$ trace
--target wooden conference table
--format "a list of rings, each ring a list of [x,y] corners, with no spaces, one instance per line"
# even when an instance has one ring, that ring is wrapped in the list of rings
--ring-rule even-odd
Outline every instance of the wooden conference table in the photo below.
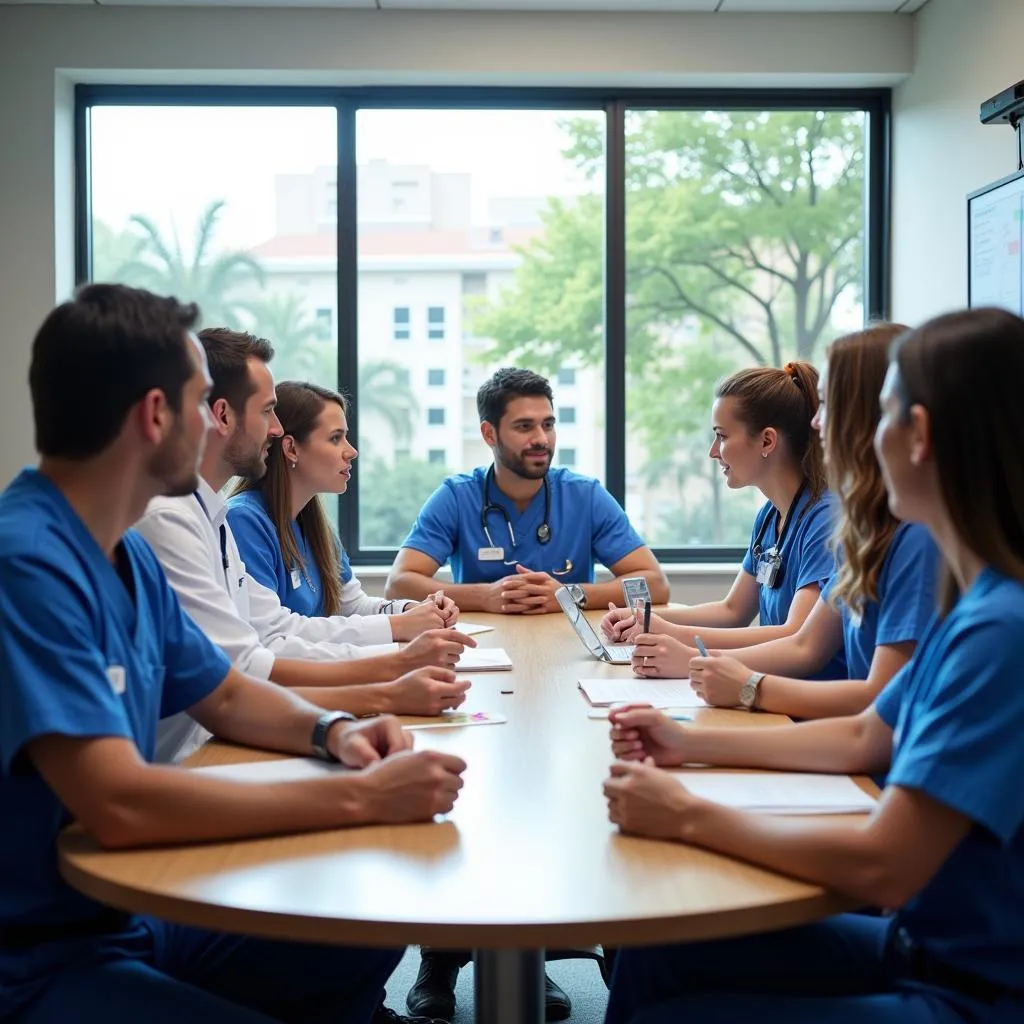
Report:
[[[476,674],[464,710],[500,711],[507,723],[416,732],[416,746],[456,752],[468,762],[464,788],[453,812],[439,823],[347,829],[321,833],[160,849],[105,852],[75,829],[62,839],[61,869],[69,884],[103,903],[192,925],[280,939],[359,945],[428,945],[476,950],[476,1020],[499,1023],[535,1024],[543,1019],[543,949],[685,941],[767,931],[819,919],[852,905],[836,894],[710,852],[666,842],[621,836],[609,822],[601,787],[611,761],[607,722],[587,718],[588,705],[576,686],[579,677],[631,675],[629,668],[608,666],[590,657],[563,615],[508,617],[471,614],[465,618],[497,627],[476,637],[481,646],[503,646],[512,656],[514,671]],[[694,712],[696,723],[767,729],[788,720],[775,716],[707,709]],[[203,765],[265,759],[275,755],[211,742],[192,762]]]

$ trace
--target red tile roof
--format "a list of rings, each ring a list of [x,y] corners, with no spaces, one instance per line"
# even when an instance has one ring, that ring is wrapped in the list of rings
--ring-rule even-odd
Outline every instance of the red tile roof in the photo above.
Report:
[[[489,229],[405,230],[399,231],[361,230],[358,236],[358,251],[361,256],[421,256],[438,255],[507,253],[524,244],[541,232],[539,227],[515,227],[502,230],[500,241],[492,242]],[[293,258],[335,257],[337,249],[337,239],[333,233],[306,235],[278,235],[248,250],[253,257],[266,259]]]

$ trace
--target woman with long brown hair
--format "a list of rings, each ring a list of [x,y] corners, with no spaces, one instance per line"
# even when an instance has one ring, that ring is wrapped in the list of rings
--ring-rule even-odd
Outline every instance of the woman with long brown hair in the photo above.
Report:
[[[712,412],[713,442],[708,455],[719,463],[728,488],[757,487],[767,500],[755,518],[749,547],[729,594],[721,601],[668,610],[651,617],[650,632],[643,636],[632,609],[611,609],[601,626],[611,641],[636,643],[633,665],[638,675],[654,677],[684,677],[696,634],[714,648],[740,648],[795,634],[816,606],[822,590],[835,571],[835,562],[829,546],[834,502],[828,489],[821,447],[810,425],[818,410],[818,372],[810,363],[796,360],[783,368],[759,367],[737,372],[718,385]],[[823,678],[841,678],[847,671],[841,653],[820,671]]]
[[[378,599],[366,595],[323,508],[319,494],[344,494],[358,453],[348,439],[347,402],[339,393],[311,383],[284,380],[276,385],[276,412],[285,433],[271,442],[264,476],[240,482],[229,504],[229,521],[248,574],[276,593],[284,606],[306,616],[346,615],[358,633],[356,641],[369,644],[410,640],[426,630],[454,625],[459,613],[453,601],[441,594],[423,602]]]
[[[895,676],[870,708],[859,714],[767,729],[688,728],[647,707],[612,711],[612,750],[618,759],[605,786],[610,818],[623,832],[693,844],[836,891],[857,904],[892,908],[889,916],[849,914],[762,935],[618,952],[605,1024],[740,1021],[861,1024],[1005,1024],[1024,1020],[1024,686],[1024,463],[1019,450],[1024,424],[1019,382],[1024,378],[1024,321],[1001,309],[974,309],[933,319],[896,342],[881,397],[882,413],[874,441],[894,518],[926,526],[941,551],[946,578],[938,608],[909,665]],[[867,815],[795,821],[737,810],[694,796],[676,774],[661,769],[687,763],[806,772],[886,775],[886,784],[874,810]]]
[[[731,651],[730,656],[692,657],[687,670],[695,690],[712,706],[738,706],[744,686],[753,685],[754,708],[801,718],[854,714],[864,710],[911,656],[935,609],[939,553],[924,525],[901,522],[890,510],[882,472],[871,443],[880,417],[878,398],[887,370],[890,345],[907,327],[885,323],[842,337],[829,346],[826,366],[819,382],[821,400],[814,424],[821,436],[830,486],[839,501],[839,516],[832,541],[840,566],[806,621],[795,635],[749,648]],[[845,650],[849,679],[824,685],[809,680],[840,650]]]

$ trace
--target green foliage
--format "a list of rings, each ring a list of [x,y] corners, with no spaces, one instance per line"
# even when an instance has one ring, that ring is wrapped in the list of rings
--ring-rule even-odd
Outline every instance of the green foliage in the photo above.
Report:
[[[332,388],[337,384],[337,346],[326,325],[308,316],[303,296],[296,293],[274,293],[246,304],[246,312],[251,320],[250,329],[255,333],[270,340],[275,350],[273,369],[277,380],[294,379],[308,381]]]
[[[858,112],[752,112],[651,111],[631,113],[627,122],[627,436],[642,443],[647,457],[640,469],[647,482],[672,478],[681,496],[707,493],[703,466],[715,383],[730,371],[751,364],[780,365],[791,358],[815,359],[830,334],[837,300],[855,303],[860,297],[864,211],[863,115]],[[564,363],[600,364],[603,360],[604,201],[602,196],[585,196],[571,204],[552,200],[543,218],[544,231],[521,251],[522,263],[499,302],[476,313],[472,326],[475,335],[495,339],[485,359],[514,361],[551,375]],[[597,184],[604,170],[603,132],[592,121],[577,119],[564,124],[571,141],[564,155]],[[718,497],[720,481],[711,480],[714,542],[739,542]],[[678,531],[672,543],[689,542]]]
[[[170,239],[165,238],[153,220],[137,213],[130,218],[130,230],[119,234],[94,223],[94,279],[112,280],[197,303],[201,312],[201,326],[230,326],[240,323],[247,306],[237,295],[239,290],[264,283],[264,271],[255,259],[242,252],[215,252],[215,236],[219,217],[225,205],[224,200],[210,203],[199,217],[195,244],[190,254],[183,250],[176,228],[172,230]]]
[[[450,472],[443,466],[409,458],[401,458],[392,466],[383,460],[370,458],[357,467],[360,474],[360,532],[363,547],[397,548],[405,538],[424,502]]]
[[[386,450],[407,449],[410,444],[419,407],[411,388],[408,370],[393,361],[379,360],[360,364],[357,397],[360,420],[360,442],[365,451],[372,452],[379,447]],[[374,439],[382,426],[390,433],[390,443],[378,446]]]

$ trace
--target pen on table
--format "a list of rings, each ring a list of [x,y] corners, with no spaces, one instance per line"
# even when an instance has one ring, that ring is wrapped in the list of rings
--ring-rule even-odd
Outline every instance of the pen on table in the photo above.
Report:
[[[708,650],[698,635],[694,635],[694,643],[699,652],[702,657],[708,657]]]
[[[645,600],[644,603],[643,630],[644,634],[649,633],[650,628],[651,608],[651,604],[650,600]]]

